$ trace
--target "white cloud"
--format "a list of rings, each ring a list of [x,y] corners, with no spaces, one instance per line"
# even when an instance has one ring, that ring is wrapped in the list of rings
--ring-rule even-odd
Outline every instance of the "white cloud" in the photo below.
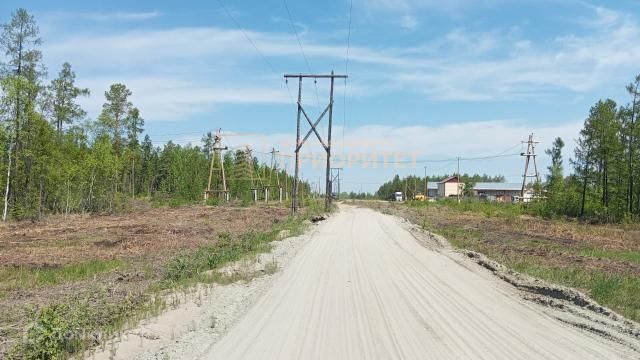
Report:
[[[365,11],[370,13],[383,14],[387,17],[393,19],[398,19],[391,21],[398,23],[404,30],[416,30],[419,24],[416,14],[426,17],[424,10],[428,10],[430,15],[440,15],[444,13],[451,16],[455,16],[457,12],[473,9],[478,7],[489,6],[512,0],[449,0],[445,1],[439,0],[365,0],[363,3]]]
[[[48,20],[59,21],[67,21],[71,19],[78,19],[91,21],[104,22],[127,21],[140,21],[149,20],[161,16],[158,11],[152,10],[154,11],[132,12],[70,12],[53,12],[45,14],[45,19]]]
[[[414,16],[410,15],[405,15],[401,17],[400,24],[404,29],[411,30],[416,30],[419,24],[417,20]]]
[[[152,19],[157,17],[160,15],[158,11],[150,11],[146,12],[124,12],[102,13],[80,13],[79,16],[90,20],[99,21],[139,21]]]
[[[257,87],[232,85],[224,87],[217,87],[199,82],[192,82],[179,79],[163,77],[130,77],[122,81],[132,92],[132,103],[141,109],[142,116],[149,120],[187,120],[190,116],[206,112],[221,104],[291,103],[292,101],[284,89],[274,89],[270,87]],[[81,100],[84,107],[90,109],[89,116],[96,118],[104,101],[104,93],[110,85],[119,81],[109,77],[104,78],[94,78],[87,82],[83,82],[80,86],[88,86],[92,91],[92,97]]]
[[[479,58],[463,46],[460,51],[454,51],[438,59],[442,63],[428,71],[418,68],[402,69],[397,77],[401,82],[423,90],[430,98],[445,100],[462,100],[473,101],[527,99],[544,96],[560,89],[579,93],[589,91],[609,82],[614,76],[631,77],[637,70],[637,64],[640,60],[640,43],[636,42],[640,35],[640,27],[635,20],[614,11],[597,8],[592,22],[601,22],[609,25],[587,35],[571,35],[558,37],[549,42],[534,42],[527,39],[512,39],[510,34],[493,33],[484,37],[460,31],[451,33],[446,36],[450,44],[483,44],[487,51],[498,48],[508,49],[509,44],[514,44],[505,55],[497,55],[488,59]]]
[[[608,25],[586,35],[568,35],[545,42],[523,38],[510,29],[497,29],[481,32],[460,28],[450,30],[438,40],[409,47],[380,48],[352,45],[350,52],[352,67],[359,77],[350,80],[349,96],[359,96],[397,90],[424,94],[429,99],[451,101],[486,101],[540,98],[564,89],[577,93],[587,92],[611,81],[614,76],[628,77],[636,71],[640,55],[640,27],[635,20],[626,15],[602,8],[593,8],[593,23],[602,22]],[[179,28],[122,31],[108,34],[87,33],[55,37],[46,42],[43,51],[51,69],[57,69],[63,61],[70,61],[77,70],[80,85],[89,86],[94,94],[90,102],[97,109],[108,83],[119,81],[130,84],[148,117],[153,120],[157,115],[164,119],[183,119],[219,103],[284,103],[286,99],[282,92],[280,74],[271,74],[241,31],[216,27],[177,27]],[[263,32],[246,30],[247,34],[274,65],[300,57],[300,49],[293,35],[287,32]],[[306,54],[317,64],[344,61],[345,45],[322,42],[307,34],[304,40]],[[143,17],[157,16],[155,12],[114,16],[115,17]],[[417,6],[414,2],[399,2],[398,8]],[[234,86],[235,82],[247,84],[243,87]],[[389,78],[379,79],[380,72]],[[384,69],[367,73],[368,69]]]
[[[446,1],[436,0],[368,0],[364,2],[367,7],[383,11],[396,11],[400,12],[417,11],[422,9],[426,9],[446,12],[480,6],[492,5],[507,1],[509,0],[450,0]]]

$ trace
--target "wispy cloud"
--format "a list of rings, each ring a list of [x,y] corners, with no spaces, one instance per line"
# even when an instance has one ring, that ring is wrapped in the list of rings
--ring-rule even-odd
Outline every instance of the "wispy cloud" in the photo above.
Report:
[[[499,48],[502,53],[483,60],[469,51],[464,47],[437,59],[442,65],[428,72],[418,68],[400,70],[399,81],[421,89],[431,98],[445,100],[465,100],[474,101],[524,99],[542,96],[562,89],[577,93],[593,90],[617,75],[632,76],[640,59],[640,45],[636,40],[640,35],[640,27],[634,19],[611,10],[595,8],[592,23],[604,23],[608,24],[586,35],[573,35],[558,37],[549,41],[537,42],[524,38],[514,38],[507,33],[494,32],[481,38],[476,34],[461,32],[448,34],[446,44],[479,44],[478,48],[490,50]]]
[[[124,12],[102,13],[79,13],[78,16],[97,21],[136,21],[147,20],[155,18],[161,14],[157,11],[149,11],[147,12]]]
[[[592,23],[602,22],[608,25],[583,35],[570,35],[544,40],[527,39],[508,29],[491,29],[481,32],[455,27],[436,40],[408,47],[386,48],[352,45],[350,52],[351,67],[362,76],[352,81],[355,91],[349,91],[350,96],[357,95],[358,89],[364,90],[373,79],[367,78],[368,69],[383,69],[387,77],[382,85],[374,84],[372,93],[401,90],[421,94],[431,100],[465,101],[523,100],[548,96],[558,91],[581,93],[595,89],[615,76],[629,77],[635,71],[640,60],[640,27],[635,19],[613,10],[593,8]],[[48,61],[57,65],[69,60],[78,70],[80,83],[91,83],[93,94],[101,94],[107,84],[102,79],[120,80],[142,89],[151,113],[162,112],[164,118],[184,118],[202,110],[199,104],[244,103],[281,103],[286,101],[283,90],[269,91],[269,87],[280,90],[281,75],[271,73],[240,30],[215,27],[175,27],[177,28],[123,31],[106,34],[86,34],[63,37],[46,43],[44,50]],[[288,32],[245,31],[274,65],[299,57],[300,50],[294,37]],[[310,33],[304,37],[306,55],[313,58],[315,64],[343,61],[345,54],[344,45],[317,39]],[[154,12],[111,16],[128,18],[154,16]],[[239,80],[247,84],[242,90],[232,85]],[[156,86],[160,80],[166,81],[163,86]]]
[[[49,21],[66,21],[70,19],[83,20],[99,22],[110,22],[133,21],[141,21],[153,19],[158,17],[161,15],[159,11],[153,10],[149,11],[143,11],[139,12],[133,11],[123,12],[125,11],[109,12],[87,12],[63,11],[51,12],[44,14],[45,19]]]
[[[447,14],[452,16],[462,11],[468,11],[480,7],[494,5],[513,0],[449,0],[445,1],[437,0],[367,0],[363,2],[364,10],[370,13],[384,14],[398,24],[405,30],[416,30],[420,23],[416,14],[423,14],[423,10],[427,10],[434,14]]]
[[[145,118],[156,121],[173,121],[186,120],[191,116],[211,110],[222,104],[233,104],[237,105],[254,104],[292,103],[284,89],[274,89],[270,87],[261,87],[249,85],[242,86],[234,85],[219,87],[203,82],[186,81],[178,78],[160,77],[137,77],[133,76],[122,80],[133,93],[132,100],[142,111]],[[91,110],[89,115],[95,118],[104,100],[103,93],[110,85],[119,80],[109,77],[101,77],[84,80],[82,85],[97,90],[92,92],[92,97],[82,100],[85,107]]]
[[[407,14],[402,16],[400,22],[401,27],[408,30],[416,30],[419,24],[419,23],[415,17]]]

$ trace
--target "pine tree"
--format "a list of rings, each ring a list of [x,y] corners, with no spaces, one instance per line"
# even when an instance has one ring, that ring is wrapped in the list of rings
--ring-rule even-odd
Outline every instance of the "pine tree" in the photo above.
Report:
[[[565,205],[564,195],[565,191],[563,169],[562,151],[565,145],[563,140],[558,136],[554,141],[551,149],[545,150],[545,153],[551,157],[552,164],[548,167],[549,173],[546,186],[547,198],[546,204],[548,209],[555,214],[564,213]]]
[[[110,90],[105,92],[106,101],[103,105],[102,111],[98,119],[98,127],[102,133],[106,134],[111,138],[116,158],[116,173],[114,178],[115,192],[118,192],[118,185],[120,181],[120,172],[123,149],[123,138],[127,125],[127,117],[132,108],[132,103],[128,100],[132,93],[124,84],[118,83],[110,86]]]
[[[636,158],[638,154],[636,140],[638,136],[637,121],[640,110],[640,75],[637,75],[632,83],[627,86],[626,89],[632,99],[631,103],[621,109],[621,118],[623,122],[623,135],[626,141],[626,150],[627,168],[626,179],[627,183],[626,198],[626,210],[630,213],[640,210],[639,204],[634,201],[635,192],[637,191],[634,186],[636,182]],[[640,196],[638,198],[640,202]]]
[[[131,176],[130,183],[131,195],[135,198],[136,188],[136,177],[135,173],[136,165],[136,159],[140,158],[138,137],[143,131],[144,121],[141,117],[138,109],[134,107],[135,108],[130,109],[126,119],[125,124],[127,131],[128,150],[131,161]]]
[[[622,172],[624,167],[621,161],[623,159],[622,126],[616,103],[611,99],[597,102],[591,109],[589,115],[582,130],[576,151],[575,169],[582,182],[580,215],[584,216],[588,207],[590,214],[606,219],[613,217],[620,217],[623,211],[624,196],[625,192],[622,188]]]
[[[26,195],[26,174],[30,169],[21,170],[25,160],[22,155],[23,134],[23,128],[26,127],[35,110],[36,100],[40,90],[39,81],[44,72],[43,67],[40,62],[42,57],[41,53],[37,48],[41,43],[39,36],[39,29],[34,18],[26,10],[21,8],[16,11],[9,22],[2,25],[2,33],[0,37],[0,48],[8,59],[1,67],[3,96],[2,103],[2,111],[5,122],[9,143],[7,154],[7,173],[4,204],[3,219],[6,220],[10,198],[15,204],[18,194]]]
[[[65,62],[57,78],[51,81],[51,83],[48,87],[47,102],[47,107],[51,114],[51,119],[56,128],[58,133],[61,133],[64,125],[73,124],[74,121],[81,120],[86,116],[86,112],[76,103],[76,99],[81,96],[89,96],[90,92],[89,89],[76,87],[75,82],[76,74],[73,72],[69,63]]]
[[[126,128],[126,117],[131,110],[132,104],[128,98],[133,94],[124,84],[118,83],[110,86],[109,91],[105,92],[106,101],[103,105],[102,111],[98,119],[98,123],[102,128],[111,138],[114,144],[115,153],[120,155],[122,150],[122,140],[124,132]]]

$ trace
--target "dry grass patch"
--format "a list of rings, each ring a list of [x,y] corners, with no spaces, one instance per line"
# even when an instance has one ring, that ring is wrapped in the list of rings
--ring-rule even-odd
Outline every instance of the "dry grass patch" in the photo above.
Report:
[[[28,322],[42,322],[43,326],[58,330],[90,323],[93,332],[90,337],[101,331],[114,331],[127,322],[157,311],[161,306],[157,304],[149,307],[149,297],[156,289],[171,287],[167,280],[177,273],[175,280],[197,281],[197,273],[205,267],[213,267],[236,258],[246,251],[263,251],[269,247],[260,245],[276,236],[274,229],[288,222],[289,209],[276,205],[252,207],[209,206],[188,206],[177,208],[148,208],[135,213],[107,216],[55,216],[36,223],[22,222],[0,225],[0,358],[12,347]],[[93,340],[82,337],[82,344],[68,343],[69,349],[52,349],[72,353]],[[225,249],[234,250],[222,256],[217,252],[219,239],[225,239]],[[90,310],[96,302],[108,310],[98,312]],[[181,261],[187,262],[182,270]],[[193,254],[202,255],[194,259]]]

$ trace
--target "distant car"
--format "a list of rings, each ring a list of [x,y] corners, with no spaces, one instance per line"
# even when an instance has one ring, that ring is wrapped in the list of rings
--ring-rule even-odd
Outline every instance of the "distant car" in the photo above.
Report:
[[[393,200],[396,201],[401,201],[399,202],[403,201],[404,197],[403,198],[403,193],[401,192],[395,192],[394,195]]]

